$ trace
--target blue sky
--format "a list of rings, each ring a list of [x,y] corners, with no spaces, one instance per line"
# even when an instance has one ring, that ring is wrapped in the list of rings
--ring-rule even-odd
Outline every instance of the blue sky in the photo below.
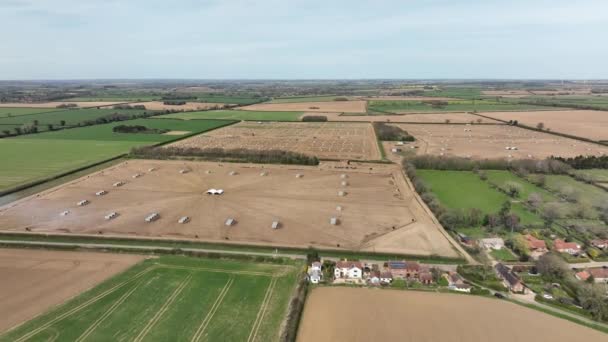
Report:
[[[565,78],[591,79],[608,78],[608,0],[518,0],[500,1],[494,0],[360,1],[276,0],[268,1],[198,0],[0,0],[0,79],[151,78],[204,78],[208,79],[241,78],[301,79],[370,78]]]

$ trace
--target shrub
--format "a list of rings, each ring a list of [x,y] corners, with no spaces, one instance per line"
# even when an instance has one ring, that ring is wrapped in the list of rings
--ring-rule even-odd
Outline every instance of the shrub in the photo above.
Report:
[[[392,126],[382,122],[374,122],[373,126],[377,135],[378,139],[384,141],[415,141],[415,138],[407,132],[400,128],[396,126]]]

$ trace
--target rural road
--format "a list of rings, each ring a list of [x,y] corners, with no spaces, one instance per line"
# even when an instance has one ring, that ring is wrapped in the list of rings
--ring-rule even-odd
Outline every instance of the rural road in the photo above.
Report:
[[[590,261],[592,262],[580,263],[575,263],[567,264],[571,267],[569,268],[575,268],[579,269],[593,267],[608,267],[608,261],[598,262]]]

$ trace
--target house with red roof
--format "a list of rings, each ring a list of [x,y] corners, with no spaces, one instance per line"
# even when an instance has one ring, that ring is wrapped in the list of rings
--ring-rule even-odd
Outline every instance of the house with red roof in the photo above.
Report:
[[[527,240],[528,246],[531,251],[542,252],[547,252],[547,249],[546,244],[544,240],[537,239],[537,238],[529,234],[528,234],[523,237]]]
[[[349,261],[346,260],[342,261],[337,261],[334,271],[334,275],[336,279],[362,279],[362,275],[363,269],[362,263],[357,261]]]
[[[559,239],[555,239],[553,245],[553,249],[556,251],[560,253],[566,253],[572,255],[578,255],[581,251],[581,246],[578,244],[574,242],[564,242],[566,241]]]
[[[599,249],[604,249],[608,248],[608,239],[593,239],[595,240],[591,240],[590,243],[593,247],[595,247]]]
[[[417,279],[419,278],[419,274],[421,267],[417,262],[413,261],[388,261],[387,266],[390,273],[396,278],[407,279],[412,278]]]
[[[576,278],[582,281],[587,281],[591,277],[593,277],[594,282],[599,283],[608,283],[608,267],[597,267],[593,268],[590,268],[575,274]]]

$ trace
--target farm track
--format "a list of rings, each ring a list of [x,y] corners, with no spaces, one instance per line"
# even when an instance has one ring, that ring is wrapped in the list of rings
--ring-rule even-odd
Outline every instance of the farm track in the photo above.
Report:
[[[75,340],[77,342],[81,342],[85,340],[100,324],[104,322],[106,318],[110,316],[125,300],[129,298],[131,294],[137,290],[141,284],[141,280],[140,282],[122,296],[101,316],[95,321],[93,323],[84,333]]]
[[[190,282],[193,276],[190,274],[180,284],[173,292],[169,298],[168,298],[160,309],[148,322],[147,324],[134,340],[134,341],[138,342],[143,340],[148,333],[161,318],[178,296],[183,290]]]
[[[273,277],[268,287],[264,298],[261,306],[256,317],[255,321],[247,341],[250,342],[255,341],[258,332],[269,304],[277,281],[277,277]]]
[[[156,267],[152,266],[140,272],[129,279],[111,288],[92,298],[70,310],[56,317],[48,322],[24,335],[14,342],[21,342],[27,340],[46,329],[55,323],[66,318],[98,301],[119,289],[123,287],[129,283],[141,277],[152,270],[156,269]]]
[[[209,323],[214,316],[221,304],[224,298],[231,286],[234,281],[234,278],[230,278],[220,292],[216,300],[213,304],[210,310],[205,317],[201,323],[194,336],[192,337],[191,342],[196,342],[201,338]]]

